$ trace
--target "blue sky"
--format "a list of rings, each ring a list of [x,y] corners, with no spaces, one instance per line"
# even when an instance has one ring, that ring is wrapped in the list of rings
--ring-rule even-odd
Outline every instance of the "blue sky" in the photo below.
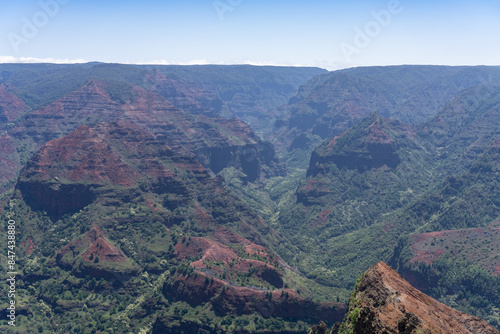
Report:
[[[227,0],[159,1],[72,0],[10,1],[0,0],[0,62],[29,61],[70,62],[98,61],[128,63],[191,64],[197,63],[234,64],[241,63],[316,66],[332,69],[357,66],[416,64],[471,65],[500,65],[500,1],[487,0],[469,1],[410,0],[364,1]]]

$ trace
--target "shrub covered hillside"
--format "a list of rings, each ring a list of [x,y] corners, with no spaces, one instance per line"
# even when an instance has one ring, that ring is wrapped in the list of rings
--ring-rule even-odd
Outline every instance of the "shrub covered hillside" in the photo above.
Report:
[[[13,219],[17,222],[19,261],[18,265],[19,323],[27,332],[35,332],[39,326],[43,332],[126,332],[140,329],[162,331],[206,330],[211,332],[237,330],[245,332],[303,332],[314,322],[324,319],[332,323],[343,318],[344,306],[337,303],[319,303],[312,300],[311,284],[297,274],[273,249],[292,247],[227,188],[220,177],[214,177],[191,156],[182,156],[160,142],[149,132],[127,121],[101,123],[93,127],[83,125],[67,136],[50,141],[33,156],[22,170],[13,195],[3,209],[2,220]]]
[[[0,220],[16,222],[17,330],[21,333],[297,333],[337,331],[344,318],[343,332],[355,331],[373,315],[373,326],[383,314],[370,309],[370,301],[356,288],[357,300],[348,300],[359,276],[381,261],[387,262],[417,289],[444,304],[483,319],[500,329],[500,229],[500,69],[496,67],[397,66],[356,68],[330,72],[316,68],[236,66],[148,66],[92,63],[68,65],[38,64],[0,64]],[[418,322],[408,313],[400,310],[403,333]],[[6,331],[6,299],[0,299],[0,331]],[[386,286],[372,278],[362,288]],[[367,312],[362,320],[357,298]],[[0,246],[7,250],[7,238],[0,238]]]
[[[295,258],[298,269],[308,277],[333,288],[345,289],[346,295],[359,274],[380,260],[391,261],[412,283],[428,292],[434,297],[459,309],[484,318],[498,326],[498,268],[500,261],[495,244],[497,223],[500,219],[498,165],[500,90],[497,86],[488,85],[468,89],[449,102],[438,115],[421,124],[410,125],[381,117],[376,114],[369,115],[352,128],[323,142],[312,154],[306,178],[297,189],[286,209],[282,209],[279,218],[280,231],[301,249],[301,253]],[[425,235],[426,243],[418,242],[419,235]]]

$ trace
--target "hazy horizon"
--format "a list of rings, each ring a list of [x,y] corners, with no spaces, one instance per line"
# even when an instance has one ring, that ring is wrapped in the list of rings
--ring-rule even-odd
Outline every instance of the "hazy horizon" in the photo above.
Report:
[[[66,0],[30,0],[21,3],[17,2],[3,3],[0,18],[0,63],[38,62],[65,63],[103,62],[129,64],[215,64],[225,65],[236,64],[321,67],[330,70],[361,66],[412,65],[500,65],[497,56],[500,52],[500,3],[488,0],[474,2],[462,1],[441,1],[437,2],[404,0],[339,2],[335,1],[273,1],[219,0],[182,2],[178,1],[110,1],[106,2]]]

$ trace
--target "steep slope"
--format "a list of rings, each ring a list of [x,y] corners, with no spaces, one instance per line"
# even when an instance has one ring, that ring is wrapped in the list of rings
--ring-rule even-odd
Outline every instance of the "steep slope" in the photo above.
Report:
[[[21,172],[17,186],[29,204],[46,211],[53,221],[60,219],[63,215],[81,210],[98,197],[103,205],[108,192],[114,192],[113,187],[153,192],[164,197],[163,205],[173,210],[180,206],[189,205],[189,199],[194,198],[190,191],[196,193],[206,187],[220,187],[223,180],[211,178],[209,172],[198,163],[194,157],[180,155],[157,139],[153,134],[127,121],[120,121],[116,123],[101,123],[94,127],[83,125],[67,136],[50,141],[36,153]],[[229,194],[226,189],[217,191],[222,194]],[[124,193],[125,198],[132,195]],[[74,194],[74,198],[68,194]]]
[[[310,301],[310,283],[300,277],[273,249],[294,248],[226,187],[220,177],[213,177],[193,156],[181,154],[162,143],[155,135],[128,121],[122,120],[114,123],[100,123],[93,127],[82,125],[68,135],[48,142],[31,158],[21,172],[14,194],[2,212],[2,218],[15,217],[19,229],[17,254],[18,260],[20,308],[30,310],[30,317],[23,320],[32,328],[37,326],[54,331],[83,332],[100,331],[111,327],[116,332],[132,331],[159,326],[177,331],[189,329],[192,319],[198,319],[197,326],[208,326],[218,331],[227,331],[231,328],[250,331],[267,320],[294,333],[302,331],[321,317],[332,323],[341,319],[345,309],[342,304]],[[175,319],[173,323],[165,323],[160,319]],[[266,326],[260,326],[259,332],[266,332]]]
[[[228,167],[234,167],[239,171],[238,178],[242,182],[255,181],[263,177],[283,175],[283,167],[276,159],[272,145],[259,139],[247,125],[230,119],[239,117],[249,122],[260,135],[269,128],[276,117],[274,109],[286,102],[299,86],[315,75],[327,72],[318,68],[239,66],[144,66],[95,63],[62,65],[50,64],[0,64],[0,129],[9,131],[9,135],[14,139],[17,150],[12,157],[1,156],[1,160],[18,161],[16,174],[32,154],[47,141],[68,134],[82,124],[92,125],[102,121],[106,122],[127,119],[137,124],[164,133],[175,150],[178,144],[199,157],[204,166],[217,173]],[[13,177],[1,186],[5,189],[11,189],[13,182]],[[25,119],[19,119],[19,115],[30,113]],[[147,99],[154,100],[148,105]]]
[[[351,333],[355,334],[364,333],[370,334],[381,333],[465,333],[491,333],[491,334],[500,332],[480,319],[455,310],[440,303],[414,288],[395,271],[385,263],[379,262],[360,278],[350,299],[349,308],[339,333]]]
[[[497,227],[500,208],[498,201],[498,167],[499,141],[497,138],[472,165],[469,169],[456,175],[450,176],[435,189],[402,212],[396,219],[415,227],[416,233],[400,240],[391,261],[405,277],[418,287],[427,291],[433,297],[450,304],[456,308],[481,317],[500,327],[500,320],[495,310],[500,306],[500,295],[498,291],[500,259],[497,247],[499,232]]]
[[[214,112],[229,118],[240,118],[252,125],[255,131],[261,132],[261,128],[269,128],[276,115],[272,115],[274,109],[287,102],[288,98],[294,94],[299,86],[314,76],[328,71],[318,68],[282,67],[241,65],[223,66],[208,65],[204,66],[180,66],[172,65],[166,66],[109,64],[93,62],[85,64],[59,65],[53,64],[0,64],[0,83],[7,83],[17,88],[19,97],[32,109],[38,109],[56,101],[80,87],[90,80],[96,80],[114,83],[111,95],[117,100],[125,102],[128,95],[123,93],[124,84],[130,84],[157,92],[173,103],[179,109],[189,112],[199,113]]]
[[[396,151],[404,147],[410,149],[419,148],[416,144],[410,141],[416,137],[415,131],[412,127],[404,124],[381,117],[375,113],[362,120],[360,124],[349,131],[326,142],[315,150],[311,155],[310,164],[307,174],[309,176],[315,176],[320,173],[325,174],[330,172],[328,166],[334,165],[340,170],[344,167],[348,169],[356,169],[363,171],[381,167],[385,165],[394,169],[401,163],[401,159]]]
[[[173,74],[166,76],[156,69],[151,73],[146,75],[144,84],[145,88],[162,96],[179,109],[192,114],[211,114],[215,115],[220,114],[223,103],[215,91],[207,91],[194,83],[183,80],[179,77]]]
[[[381,229],[378,224],[387,215],[405,206],[423,193],[431,180],[425,168],[432,158],[417,137],[414,127],[373,114],[364,119],[356,126],[337,137],[327,140],[312,153],[306,180],[297,188],[295,200],[279,213],[279,230],[303,251],[296,259],[299,270],[309,277],[331,286],[348,289],[357,265],[369,266],[365,248],[384,232],[388,232],[393,228],[388,225]],[[370,241],[352,240],[348,236],[354,237],[357,231],[365,231],[370,234]],[[378,242],[388,245],[394,241],[387,243],[389,234]],[[373,234],[374,230],[382,230]]]
[[[500,267],[496,257],[500,252],[500,228],[494,226],[500,225],[499,221],[486,228],[478,228],[451,230],[423,233],[411,235],[411,244],[410,249],[413,256],[409,261],[412,265],[417,265],[423,262],[428,265],[432,265],[435,261],[445,254],[449,254],[457,260],[459,259],[474,263],[487,271],[495,275],[500,274]]]
[[[365,201],[370,203],[371,208],[366,210],[376,216],[380,206],[383,202],[386,212],[394,209],[401,205],[401,198],[392,198],[394,192],[404,192],[411,188],[413,193],[419,193],[425,185],[427,177],[422,167],[429,162],[430,156],[416,135],[415,129],[411,126],[372,114],[364,119],[356,126],[342,134],[325,142],[312,153],[309,168],[307,172],[308,180],[297,190],[297,202],[308,207],[317,203],[333,203],[344,206],[346,200],[357,200],[361,198]],[[350,184],[355,184],[357,189],[352,193],[348,190]],[[363,217],[364,224],[369,224],[369,217]]]
[[[462,167],[469,167],[475,160],[500,133],[498,129],[500,110],[500,84],[488,84],[474,87],[464,91],[453,99],[434,117],[419,125],[419,135],[430,143],[429,148],[435,151],[442,163],[442,168],[448,173],[454,173]]]
[[[205,66],[169,66],[153,67],[168,77],[174,75],[196,84],[206,90],[213,92],[219,96],[223,102],[221,113],[227,116],[241,119],[250,125],[260,135],[269,133],[276,118],[281,117],[283,110],[276,108],[288,102],[289,98],[295,94],[300,85],[317,75],[326,73],[328,71],[318,68],[296,67],[285,67],[238,65],[221,66],[209,65]]]
[[[336,135],[356,124],[361,119],[373,112],[409,123],[419,123],[434,115],[460,92],[474,86],[498,83],[500,79],[500,70],[495,67],[451,67],[429,66],[392,66],[347,69],[317,76],[301,87],[296,95],[290,99],[287,108],[288,116],[276,124],[276,132],[277,144],[280,149],[309,149],[319,141]]]
[[[411,126],[372,115],[362,120],[353,128],[333,138],[328,139],[312,153],[308,177],[296,191],[296,202],[281,212],[279,220],[282,232],[303,250],[296,258],[298,269],[317,281],[344,289],[349,288],[348,282],[354,282],[353,274],[361,272],[379,260],[389,261],[416,286],[426,290],[433,297],[460,310],[481,317],[497,327],[500,323],[498,316],[498,278],[495,273],[500,260],[493,244],[497,231],[487,227],[498,221],[500,214],[498,202],[499,107],[498,88],[490,84],[465,91],[450,102],[437,116],[422,124]],[[423,244],[417,241],[422,236]]]
[[[229,166],[235,167],[243,172],[247,181],[254,181],[265,175],[279,175],[283,173],[282,168],[274,153],[272,145],[260,140],[246,124],[241,121],[208,117],[204,115],[190,115],[177,109],[167,100],[159,95],[135,86],[127,85],[131,98],[122,104],[113,100],[109,92],[109,84],[94,80],[59,100],[43,108],[29,113],[23,121],[17,123],[8,133],[21,142],[33,143],[38,147],[50,140],[67,134],[82,124],[94,124],[100,121],[108,122],[124,119],[148,129],[157,136],[160,141],[167,142],[175,149],[184,152],[190,152],[196,156],[203,165],[216,173]]]
[[[268,68],[203,66],[197,67],[130,66],[111,64],[0,66],[0,80],[6,113],[0,140],[0,176],[5,190],[14,188],[19,170],[24,164],[13,197],[0,197],[2,219],[15,214],[20,223],[21,317],[29,316],[58,332],[102,330],[109,325],[117,332],[130,332],[133,328],[171,332],[188,331],[305,332],[311,323],[338,320],[343,307],[330,301],[346,300],[357,276],[380,260],[389,261],[405,278],[441,302],[500,327],[497,232],[500,217],[498,185],[500,91],[497,67],[397,67],[352,69],[321,75],[303,86],[285,109],[274,109],[305,76],[309,70]],[[276,117],[289,111],[290,117],[278,123],[276,143],[285,157],[290,177],[286,177],[272,145],[263,141],[243,122],[226,118],[236,114],[265,123],[260,132]],[[90,327],[82,329],[72,317],[89,319]],[[418,123],[408,125],[392,118]]]

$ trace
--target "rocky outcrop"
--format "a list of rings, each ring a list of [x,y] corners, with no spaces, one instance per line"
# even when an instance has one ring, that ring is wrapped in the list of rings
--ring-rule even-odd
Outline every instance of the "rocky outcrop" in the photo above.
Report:
[[[223,243],[206,238],[196,237],[183,238],[174,248],[177,259],[198,259],[190,263],[194,271],[178,276],[175,281],[164,285],[163,291],[166,297],[177,301],[185,301],[194,307],[209,303],[218,315],[222,316],[226,314],[243,315],[257,314],[265,318],[276,317],[287,319],[301,319],[312,323],[321,319],[332,323],[341,320],[345,311],[344,305],[337,303],[318,303],[305,299],[295,290],[284,288],[283,277],[285,263],[281,258],[270,254],[267,249],[223,228],[219,228],[212,236]],[[250,280],[254,286],[243,286],[239,281],[240,276]]]
[[[56,259],[60,265],[72,265],[68,261],[66,257],[73,258],[80,256],[86,261],[106,262],[117,263],[122,263],[126,261],[126,257],[119,249],[112,245],[107,241],[103,231],[99,227],[95,225],[91,230],[86,233],[80,238],[68,244],[57,252]],[[94,260],[99,257],[99,261]]]
[[[45,211],[54,222],[59,219],[65,214],[72,213],[82,209],[94,201],[96,197],[94,193],[89,186],[81,184],[61,184],[50,182],[37,182],[28,180],[23,182],[18,182],[17,187],[21,192],[26,203],[30,205],[32,209]]]
[[[349,308],[339,333],[367,334],[388,333],[424,333],[435,334],[440,333],[475,334],[479,333],[488,334],[496,334],[500,332],[481,319],[455,310],[438,302],[425,294],[414,288],[395,271],[385,263],[379,262],[360,278],[350,299]]]
[[[306,205],[318,204],[324,200],[324,204],[336,201],[341,204],[345,202],[345,198],[338,202],[339,187],[349,188],[352,186],[341,185],[342,181],[348,183],[347,179],[360,175],[373,180],[370,185],[366,184],[362,189],[370,194],[376,192],[375,188],[379,187],[379,194],[387,194],[387,182],[400,183],[401,190],[408,188],[398,174],[400,169],[414,169],[415,162],[420,163],[428,159],[426,151],[417,137],[413,126],[385,118],[373,113],[362,120],[359,124],[337,136],[327,139],[312,152],[307,173],[308,178],[297,190],[297,202]],[[377,179],[384,173],[393,180],[386,180]],[[321,199],[329,195],[338,197],[334,200],[327,200]],[[325,220],[319,216],[318,223],[324,226]],[[406,153],[411,150],[412,156]],[[325,207],[323,210],[332,208]],[[377,201],[381,200],[380,196]]]
[[[254,244],[247,239],[232,233],[231,234],[238,237],[238,242],[232,242],[225,244],[210,239],[199,237],[191,237],[186,241],[185,239],[174,247],[178,258],[183,259],[190,257],[200,258],[190,264],[194,268],[199,272],[205,273],[209,276],[222,278],[228,282],[232,282],[241,275],[245,275],[253,278],[254,282],[273,288],[283,288],[284,283],[282,278],[283,270],[279,268],[283,260],[278,257],[271,257],[266,248],[262,246]],[[237,247],[245,252],[238,254],[228,246]],[[218,235],[222,233],[223,228],[219,228],[214,235]]]
[[[372,114],[361,121],[361,123],[349,130],[337,136],[327,140],[311,154],[310,165],[307,174],[309,176],[314,176],[320,173],[324,174],[328,172],[328,165],[332,164],[336,165],[338,169],[346,168],[351,169],[357,169],[361,172],[371,169],[386,166],[393,169],[399,165],[401,159],[397,151],[400,147],[404,146],[415,136],[410,126],[391,120],[382,117],[376,114]]]
[[[206,183],[210,178],[208,172],[192,157],[184,157],[177,154],[167,146],[160,144],[152,134],[127,121],[121,121],[117,123],[102,123],[93,128],[83,125],[67,136],[50,141],[36,153],[21,172],[17,185],[27,203],[37,210],[45,210],[53,220],[58,220],[65,214],[78,211],[91,203],[111,187],[137,188],[141,184],[146,183],[155,192],[159,194],[169,193],[178,195],[177,200],[182,200],[182,195],[187,195],[187,189],[176,176],[175,167],[189,173]],[[175,205],[175,201],[166,205]]]
[[[194,306],[210,303],[218,315],[231,314],[239,315],[258,314],[264,318],[277,317],[288,319],[303,319],[311,322],[322,320],[330,322],[340,321],[346,311],[342,304],[334,303],[318,303],[302,298],[295,290],[285,289],[270,291],[232,285],[223,280],[210,277],[203,273],[195,273],[188,276],[181,276],[171,285],[164,285],[164,293],[175,300],[184,300]]]

